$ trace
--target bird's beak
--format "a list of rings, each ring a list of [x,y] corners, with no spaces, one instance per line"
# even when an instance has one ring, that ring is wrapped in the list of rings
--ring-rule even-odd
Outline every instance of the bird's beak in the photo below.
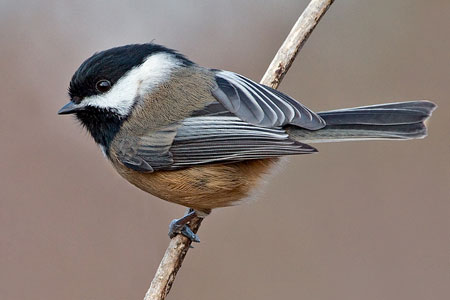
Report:
[[[75,112],[79,111],[83,109],[83,107],[72,102],[69,102],[61,108],[58,112],[59,115],[70,114],[77,113]]]

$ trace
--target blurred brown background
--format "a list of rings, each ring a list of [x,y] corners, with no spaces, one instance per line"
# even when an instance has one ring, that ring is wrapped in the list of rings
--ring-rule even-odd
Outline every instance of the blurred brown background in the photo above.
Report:
[[[315,110],[319,110],[405,100],[430,99],[440,105],[430,123],[430,135],[427,139],[404,142],[368,142],[318,145],[320,154],[292,158],[289,164],[270,181],[264,194],[253,204],[215,211],[205,222],[200,232],[202,243],[190,252],[169,299],[446,299],[450,298],[450,68],[450,0],[349,0],[336,2],[315,31],[282,84],[281,89]],[[0,88],[2,92],[0,115],[0,299],[142,299],[168,242],[167,229],[170,220],[183,214],[184,209],[157,199],[133,187],[116,174],[91,139],[72,118],[56,116],[56,111],[68,101],[66,89],[72,74],[83,60],[96,51],[128,43],[155,41],[179,50],[201,65],[237,71],[258,81],[307,1],[107,1],[4,1],[0,1]]]

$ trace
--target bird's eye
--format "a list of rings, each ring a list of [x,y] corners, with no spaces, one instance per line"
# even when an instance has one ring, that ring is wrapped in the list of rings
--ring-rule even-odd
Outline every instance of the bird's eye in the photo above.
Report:
[[[108,91],[111,87],[111,85],[110,81],[106,80],[99,80],[96,84],[96,88],[100,93],[104,93]]]

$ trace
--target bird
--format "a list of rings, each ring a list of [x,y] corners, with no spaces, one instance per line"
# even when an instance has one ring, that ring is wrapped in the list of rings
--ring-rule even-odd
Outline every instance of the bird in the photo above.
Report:
[[[172,221],[169,227],[169,236],[173,237],[181,233],[193,241],[200,241],[187,224],[195,217],[204,218],[214,209],[243,203],[260,186],[263,178],[277,165],[280,158],[285,156],[316,153],[317,149],[309,144],[313,143],[386,139],[393,140],[421,139],[427,135],[426,121],[436,107],[435,103],[425,100],[391,103],[326,111],[316,113],[286,94],[233,72],[203,67],[195,63],[177,51],[155,43],[125,45],[98,52],[84,61],[72,76],[68,90],[70,101],[57,112],[61,115],[73,114],[82,126],[86,128],[116,171],[126,180],[140,189],[164,200],[184,206],[190,209],[183,217]]]

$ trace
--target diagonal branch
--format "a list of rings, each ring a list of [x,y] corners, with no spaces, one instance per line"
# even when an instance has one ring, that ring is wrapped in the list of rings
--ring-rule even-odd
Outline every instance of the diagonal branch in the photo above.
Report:
[[[265,73],[260,83],[276,88],[277,88],[284,76],[287,72],[295,59],[297,54],[301,49],[320,20],[334,1],[335,0],[312,0],[294,25],[289,34],[278,51]]]
[[[297,21],[284,42],[278,51],[269,67],[263,77],[261,83],[272,87],[276,89],[293,62],[296,56],[320,20],[334,0],[312,0]],[[168,294],[185,257],[191,245],[191,241],[182,235],[178,235],[171,240],[152,281],[150,287],[143,300],[164,300]],[[193,233],[197,232],[202,222],[202,218],[194,218],[190,223]]]

